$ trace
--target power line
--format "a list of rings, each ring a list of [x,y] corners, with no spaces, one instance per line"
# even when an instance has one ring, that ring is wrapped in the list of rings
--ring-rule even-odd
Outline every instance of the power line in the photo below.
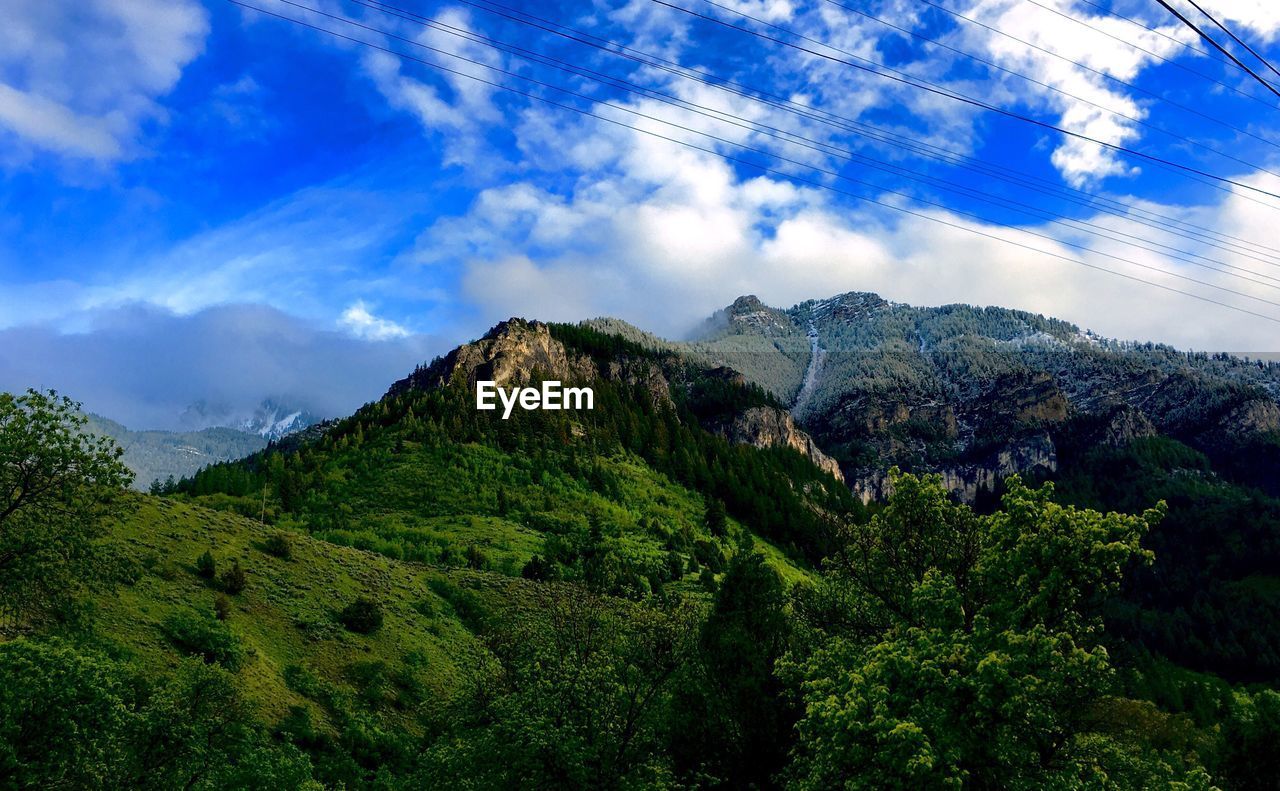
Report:
[[[1280,195],[1225,177],[1116,144],[1111,143],[1006,109],[966,95],[946,89],[929,82],[890,68],[737,10],[710,0],[703,1],[748,19],[804,40],[812,42],[855,59],[848,60],[815,50],[698,12],[664,0],[650,0],[655,3],[709,22],[878,76],[1001,115],[1091,143],[1168,168],[1200,176],[1253,191],[1280,200]],[[1257,165],[1226,154],[1221,155],[1259,171],[1273,175],[1280,176]],[[862,60],[886,70],[882,71],[855,61]],[[1273,204],[1263,204],[1279,209]]]
[[[1220,45],[1216,41],[1190,20],[1164,0],[1157,0],[1158,3],[1169,11],[1217,50],[1228,57],[1234,64],[1247,73],[1276,96],[1280,97],[1280,90],[1265,80],[1242,62],[1233,54]]]
[[[949,8],[933,0],[917,0],[918,2],[1017,42],[1083,68],[1102,74],[1098,71],[1049,49],[1003,31],[993,26]],[[1274,110],[1280,107],[1255,95],[1248,93],[1176,61],[1165,57],[1130,42],[1125,43],[1167,64],[1208,81],[1221,87]]]
[[[1151,27],[1131,17],[1123,15],[1092,0],[1079,0],[1077,1],[1098,10],[1105,14],[1130,23],[1142,29],[1160,36],[1192,52],[1214,58],[1223,63],[1228,63],[1219,54],[1214,51],[1201,48],[1187,43],[1156,28]]]
[[[239,0],[227,0],[233,4],[348,41],[382,51],[400,58],[425,65],[431,68],[471,80],[659,139],[712,155],[733,163],[765,172],[792,181],[842,194],[858,200],[1061,260],[1280,324],[1280,319],[1202,295],[1113,270],[1079,259],[1039,248],[988,232],[829,185],[817,180],[803,177],[647,129],[610,118],[580,107],[555,101],[536,94],[473,75],[379,45],[264,9]],[[1274,304],[1280,304],[1152,267],[1136,264],[1155,271],[1249,299]],[[713,136],[654,117],[636,113],[650,120],[715,139]],[[502,72],[499,68],[460,56],[452,56],[480,67]],[[808,164],[791,161],[795,164],[820,172],[824,171]],[[511,76],[538,82],[511,72],[505,72]],[[759,152],[777,159],[784,159],[768,152]]]
[[[932,38],[836,0],[823,0],[829,4],[865,18],[917,39],[942,48],[984,65],[1027,81],[1076,101],[1093,107],[1182,141],[1221,155],[1221,151],[1178,134],[1159,125],[1100,104],[1040,80]],[[1234,125],[1220,118],[1168,98],[1160,94],[1100,71],[1093,71],[1131,90],[1157,99],[1183,111],[1279,149],[1279,143]]]
[[[683,66],[678,63],[492,0],[455,0],[461,4],[506,20],[512,21],[647,67],[653,68],[764,104],[931,159],[968,170],[1046,195],[1052,195],[1084,207],[1112,214],[1117,217],[1269,264],[1275,264],[1257,256],[1270,256],[1280,250],[1152,210],[1029,174],[905,136],[886,128],[851,119],[829,111],[796,102],[768,91],[723,78],[704,70]],[[1231,193],[1246,200],[1267,205],[1246,194]],[[404,11],[378,1],[378,6]]]
[[[1241,39],[1193,0],[1187,0],[1193,7],[1212,22],[1216,26],[1224,32],[1234,41],[1241,46],[1272,72],[1280,77],[1280,72],[1270,62]]]
[[[1066,217],[1062,214],[1031,206],[845,149],[786,130],[693,102],[607,74],[589,69],[375,0],[348,0],[354,4],[368,8],[510,54],[527,61],[545,65],[615,87],[630,94],[648,98],[795,145],[852,162],[860,162],[880,171],[904,177],[912,181],[970,197],[987,204],[1000,207],[1103,239],[1128,245],[1267,287],[1280,289],[1279,278],[1091,222]],[[428,50],[451,56],[448,52],[393,34],[389,34],[289,0],[278,0],[289,5],[380,33]],[[857,181],[894,194],[900,194],[881,185]],[[1234,273],[1253,275],[1274,282],[1268,283]],[[1218,265],[1211,267],[1193,260],[1197,258]]]

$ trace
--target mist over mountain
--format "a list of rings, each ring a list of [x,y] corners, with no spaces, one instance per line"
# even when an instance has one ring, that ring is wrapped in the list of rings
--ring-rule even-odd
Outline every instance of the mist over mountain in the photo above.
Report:
[[[303,422],[346,414],[379,395],[388,383],[444,347],[438,339],[422,334],[371,340],[320,326],[267,306],[225,305],[183,315],[138,304],[97,312],[88,326],[71,330],[45,325],[0,329],[0,387],[17,393],[29,387],[52,388],[73,395],[88,411],[107,416],[131,428],[188,431],[221,425],[270,436],[289,429],[279,423],[296,411]]]
[[[203,400],[193,403],[184,410],[179,419],[182,425],[194,430],[223,427],[257,435],[267,440],[276,440],[318,423],[322,419],[306,410],[274,398],[267,398],[251,410],[224,404],[212,404]]]

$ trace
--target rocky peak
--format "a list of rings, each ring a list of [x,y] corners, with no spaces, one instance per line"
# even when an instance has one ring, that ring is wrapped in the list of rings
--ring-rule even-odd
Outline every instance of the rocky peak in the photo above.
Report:
[[[594,373],[588,363],[571,359],[563,344],[553,337],[548,326],[541,322],[512,318],[496,325],[477,341],[461,345],[428,367],[418,369],[409,377],[392,386],[392,394],[411,388],[428,389],[442,386],[455,381],[462,381],[472,385],[479,380],[494,381],[500,385],[527,382],[537,376],[565,381],[589,377]]]
[[[730,325],[737,328],[761,333],[767,336],[791,334],[796,329],[785,312],[765,305],[755,295],[746,295],[738,298],[722,312]]]
[[[726,425],[719,427],[718,432],[734,443],[749,444],[759,448],[780,447],[790,447],[808,458],[817,466],[843,483],[845,479],[837,462],[821,451],[811,437],[797,427],[791,415],[786,410],[763,406],[750,408],[735,417]]]

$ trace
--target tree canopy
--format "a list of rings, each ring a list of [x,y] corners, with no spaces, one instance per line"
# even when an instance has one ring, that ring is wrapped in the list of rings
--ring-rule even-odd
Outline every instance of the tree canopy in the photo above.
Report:
[[[133,475],[120,460],[123,451],[109,438],[95,436],[84,430],[87,421],[76,403],[53,392],[27,391],[23,396],[0,392],[0,600],[13,617],[28,619],[50,611],[67,602],[69,595],[101,576],[103,564],[96,562],[95,539],[101,534],[106,519],[119,513]]]

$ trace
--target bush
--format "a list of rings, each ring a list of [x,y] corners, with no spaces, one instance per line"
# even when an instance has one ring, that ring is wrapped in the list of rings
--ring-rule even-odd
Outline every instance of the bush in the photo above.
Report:
[[[521,576],[526,579],[538,581],[554,580],[559,578],[558,568],[554,562],[535,555],[522,567]]]
[[[363,634],[369,634],[380,628],[383,623],[383,613],[381,605],[377,602],[366,597],[359,597],[344,608],[340,615],[340,619],[344,626],[351,631]]]
[[[245,659],[246,653],[239,640],[227,625],[207,615],[199,615],[186,612],[172,615],[164,623],[164,632],[174,646],[190,654],[202,657],[206,663],[217,663],[232,671],[239,669]]]
[[[225,594],[219,594],[215,597],[214,604],[214,609],[215,617],[220,621],[225,621],[230,618],[232,611],[232,602]]]
[[[292,558],[292,543],[290,539],[286,534],[280,533],[276,533],[268,538],[264,544],[264,551],[273,556],[287,560]]]
[[[231,595],[237,595],[242,592],[247,586],[247,577],[237,560],[232,568],[224,571],[220,579],[222,588],[225,593]]]
[[[473,544],[468,546],[465,555],[467,567],[477,570],[482,570],[488,567],[489,563],[488,558],[483,551]]]
[[[216,562],[210,551],[206,550],[195,562],[195,567],[198,575],[208,580],[213,580],[216,576]]]

